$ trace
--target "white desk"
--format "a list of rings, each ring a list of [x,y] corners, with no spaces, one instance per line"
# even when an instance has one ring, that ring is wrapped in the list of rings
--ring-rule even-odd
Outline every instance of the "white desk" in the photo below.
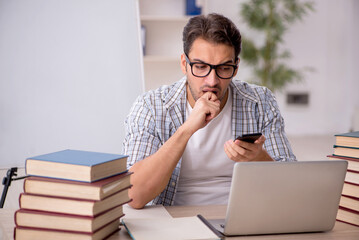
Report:
[[[326,240],[330,239],[347,240],[359,240],[359,228],[351,225],[339,222],[336,222],[334,229],[330,232],[295,234],[266,235],[258,236],[246,236],[231,238],[229,239],[252,240],[262,239],[275,240],[280,240],[313,239]],[[171,207],[166,207],[166,209],[172,217],[180,217],[193,216],[200,214],[209,219],[213,219],[224,218],[226,209],[226,206],[175,206]],[[13,239],[14,219],[14,214],[15,210],[4,209],[0,209],[0,239],[7,240]],[[116,240],[120,239],[122,240],[131,239],[123,226],[120,231],[112,235],[108,240]]]

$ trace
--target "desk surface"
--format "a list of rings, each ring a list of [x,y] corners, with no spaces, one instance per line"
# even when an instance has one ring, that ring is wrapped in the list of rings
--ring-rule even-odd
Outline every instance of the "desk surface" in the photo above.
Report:
[[[336,222],[334,229],[330,232],[316,233],[289,234],[273,235],[251,236],[244,236],[230,239],[250,240],[265,239],[271,240],[300,239],[321,239],[325,240],[329,239],[348,240],[359,240],[359,228],[351,225],[339,222]],[[172,217],[180,217],[193,216],[200,214],[209,219],[213,219],[224,218],[226,210],[226,206],[175,206],[171,207],[165,207]],[[8,240],[13,239],[14,218],[13,217],[15,210],[7,209],[0,209],[0,239]],[[121,226],[121,230],[110,237],[109,240],[116,240],[120,239],[122,240],[131,239],[125,229]]]

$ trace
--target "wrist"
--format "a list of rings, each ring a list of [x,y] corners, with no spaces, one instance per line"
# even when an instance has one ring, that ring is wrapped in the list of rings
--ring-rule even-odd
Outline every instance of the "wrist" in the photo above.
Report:
[[[260,153],[260,158],[261,160],[259,161],[274,161],[274,160],[267,152],[263,147],[261,154]]]
[[[188,139],[197,131],[193,128],[192,128],[190,124],[189,125],[187,121],[179,127],[177,131],[181,136],[182,137],[186,139]]]

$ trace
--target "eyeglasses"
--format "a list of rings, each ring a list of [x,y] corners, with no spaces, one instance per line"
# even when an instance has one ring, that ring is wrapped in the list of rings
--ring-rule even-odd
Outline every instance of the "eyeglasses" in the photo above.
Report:
[[[191,71],[194,76],[199,77],[205,77],[209,75],[212,69],[214,69],[217,76],[222,79],[229,79],[233,77],[236,70],[238,66],[236,65],[226,64],[212,65],[207,63],[201,62],[190,62],[190,61],[187,55],[185,53],[185,58],[187,63],[191,66]]]

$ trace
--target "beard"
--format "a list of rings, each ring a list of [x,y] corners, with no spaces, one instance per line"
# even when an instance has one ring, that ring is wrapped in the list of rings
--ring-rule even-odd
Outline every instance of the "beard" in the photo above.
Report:
[[[220,86],[216,85],[213,87],[206,85],[200,87],[200,91],[197,95],[197,92],[194,90],[189,82],[187,82],[188,86],[192,96],[196,103],[196,101],[204,94],[200,95],[200,93],[204,93],[203,89],[209,88],[213,89],[217,89],[214,91],[212,91],[217,97],[221,102],[223,102],[222,101],[226,95],[227,90],[223,92]]]

